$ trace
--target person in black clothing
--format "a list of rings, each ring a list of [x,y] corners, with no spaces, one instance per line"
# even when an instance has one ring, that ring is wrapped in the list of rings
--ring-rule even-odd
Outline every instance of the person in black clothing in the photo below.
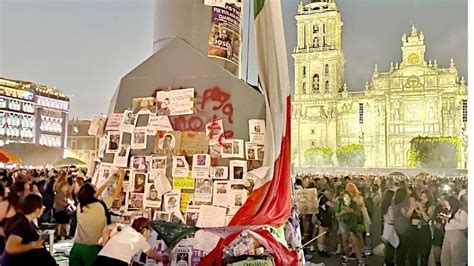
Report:
[[[441,266],[441,248],[443,243],[444,237],[444,228],[441,217],[441,214],[445,212],[444,204],[448,197],[448,193],[441,194],[435,207],[434,212],[431,218],[432,218],[433,235],[432,244],[433,253],[435,264],[437,266]]]
[[[5,228],[5,232],[7,240],[6,242],[5,251],[2,257],[2,265],[9,266],[35,265],[39,263],[45,266],[55,266],[56,262],[49,252],[44,248],[43,244],[44,240],[40,239],[40,236],[37,231],[38,230],[32,221],[40,217],[43,211],[42,200],[40,196],[34,194],[30,194],[25,199],[22,208],[22,212],[16,214],[12,219],[8,221]]]
[[[335,206],[329,201],[329,197],[330,192],[324,184],[319,199],[318,214],[316,215],[319,225],[319,229],[318,233],[321,237],[318,240],[318,254],[322,257],[329,257],[330,255],[327,250],[325,244],[329,227],[331,227],[332,220],[334,215],[331,211],[330,208]],[[326,233],[323,235],[320,234]]]

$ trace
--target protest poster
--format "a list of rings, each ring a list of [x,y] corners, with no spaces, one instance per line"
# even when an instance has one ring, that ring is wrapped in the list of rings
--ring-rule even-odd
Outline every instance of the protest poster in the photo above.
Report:
[[[203,228],[208,227],[218,227],[225,226],[225,223],[227,208],[223,207],[207,205],[201,205],[200,212],[196,226]]]
[[[123,118],[124,113],[113,113],[108,117],[105,129],[107,130],[105,131],[118,131],[120,130],[120,126]]]
[[[181,195],[180,202],[180,211],[182,212],[186,212],[188,208],[188,207],[193,201],[193,193],[184,193],[184,191]]]
[[[219,159],[223,156],[221,155],[222,149],[221,144],[217,143],[213,144],[210,144],[209,147],[209,153],[211,157],[211,158],[215,159]]]
[[[222,151],[221,152],[222,158],[244,158],[244,141],[240,139],[228,139],[224,141],[223,142],[221,146]]]
[[[167,91],[159,91],[156,93],[157,109],[157,115],[170,116],[192,114],[194,113],[194,88],[187,88],[185,89],[179,89]]]
[[[148,126],[153,128],[159,131],[173,131],[173,128],[168,116],[162,116],[154,114],[150,114],[149,120],[148,122]]]
[[[132,110],[134,114],[136,114],[140,112],[143,112],[156,113],[156,103],[154,98],[152,97],[145,97],[141,98],[134,98],[132,104]]]
[[[151,169],[153,170],[162,169],[166,169],[167,161],[167,157],[165,156],[152,156],[151,159]]]
[[[195,185],[194,179],[188,170],[188,174],[185,176],[173,176],[173,188],[180,189],[194,189],[194,185]]]
[[[242,190],[238,189],[240,190],[233,190],[231,191],[228,203],[229,205],[229,214],[235,214],[238,209],[244,204],[247,199],[247,197],[248,195],[246,190]]]
[[[214,181],[213,194],[213,205],[227,207],[228,197],[231,189],[230,187],[230,183],[227,181]]]
[[[194,154],[193,157],[192,174],[194,178],[208,178],[209,176],[210,166],[211,160],[209,155],[207,154]]]
[[[152,113],[141,111],[140,112],[136,114],[135,125],[135,129],[140,128],[147,128],[148,126],[149,121],[151,114]]]
[[[132,111],[128,110],[125,110],[123,116],[120,126],[120,130],[124,132],[129,132],[129,133],[133,132],[133,131],[135,127],[135,121],[136,117],[134,113]]]
[[[145,207],[156,208],[161,208],[161,195],[159,195],[158,191],[154,184],[146,184],[145,187],[145,197],[146,195],[145,203]]]
[[[127,167],[128,165],[128,161],[130,150],[130,145],[126,144],[121,144],[119,150],[116,154],[113,162],[114,166],[119,167]]]
[[[173,254],[171,262],[171,265],[176,265],[191,266],[192,251],[192,247],[179,247],[181,246],[177,247],[173,250]]]
[[[186,225],[196,226],[198,218],[199,218],[200,210],[201,207],[199,206],[189,206],[186,213]]]
[[[208,57],[215,58],[219,58],[233,63],[238,66],[240,61],[241,31],[241,8],[236,6],[228,4],[222,7],[216,6],[211,7],[211,30],[209,36],[209,40]]]
[[[195,186],[194,201],[195,205],[207,204],[211,204],[212,202],[212,188],[213,184],[212,179],[196,179],[195,182]]]
[[[182,134],[181,144],[180,149],[179,149],[182,154],[185,154],[189,156],[196,154],[208,153],[209,145],[209,141],[205,133],[189,131],[183,131]]]
[[[144,196],[144,194],[142,193],[138,193],[130,192],[132,193],[128,193],[128,199],[127,201],[128,211],[132,211],[139,210],[143,208]]]
[[[170,222],[173,223],[185,224],[185,219],[180,210],[179,209],[175,209],[177,210],[172,211],[170,215]]]
[[[109,136],[105,135],[100,138],[99,143],[98,158],[102,158],[101,159],[104,157],[108,142],[108,137]]]
[[[131,148],[134,149],[146,149],[147,144],[146,129],[144,128],[140,128],[142,129],[135,129],[133,132],[132,137],[132,141]]]
[[[119,148],[120,140],[121,133],[118,131],[109,131],[108,134],[108,141],[106,153],[114,153],[118,152]]]
[[[226,166],[216,166],[214,167],[210,167],[210,178],[215,179],[228,179],[228,167]]]
[[[154,213],[153,220],[158,220],[168,222],[170,221],[170,213],[168,212],[161,211],[157,211]]]
[[[186,177],[189,175],[189,165],[187,161],[186,160],[185,156],[173,156],[173,162],[172,175],[173,177],[177,176]]]
[[[147,174],[146,173],[136,172],[132,172],[132,178],[131,191],[135,193],[144,193],[145,191],[145,187],[147,176]]]
[[[208,139],[210,144],[213,144],[221,142],[225,140],[225,133],[222,118],[217,120],[206,123],[206,135]]]
[[[232,160],[229,162],[230,174],[230,179],[233,180],[243,180],[245,173],[246,175],[247,169],[247,161],[239,160]]]
[[[162,131],[158,131],[156,135],[155,142],[154,152],[158,155],[160,155],[179,154],[180,152],[182,133],[178,131],[172,131],[168,132]]]
[[[264,150],[264,145],[254,144],[255,143],[246,142],[246,159],[249,160],[257,160],[261,161],[263,160]]]
[[[149,171],[149,179],[153,180],[156,190],[157,188],[158,193],[160,196],[164,194],[172,189],[172,187],[169,181],[166,177],[166,170],[164,169],[156,169],[158,170],[153,170]]]
[[[249,131],[250,143],[264,145],[265,135],[265,120],[257,119],[253,119],[249,120]]]
[[[88,134],[92,136],[101,137],[104,135],[104,129],[106,122],[106,117],[105,117],[101,115],[94,115],[93,120],[92,118],[91,124],[88,130]]]
[[[98,175],[98,176],[95,183],[96,187],[100,187],[101,186],[107,181],[110,176],[112,166],[109,164],[102,163],[99,168]]]
[[[318,198],[317,191],[314,187],[310,189],[305,189],[295,190],[295,195],[298,212],[301,214],[315,214],[318,208],[317,204]]]
[[[163,203],[164,209],[166,212],[170,212],[179,211],[181,194],[181,190],[179,189],[174,189],[164,194],[164,198]]]
[[[133,171],[138,172],[145,172],[148,170],[149,166],[149,157],[145,156],[133,156],[131,159],[131,167]]]

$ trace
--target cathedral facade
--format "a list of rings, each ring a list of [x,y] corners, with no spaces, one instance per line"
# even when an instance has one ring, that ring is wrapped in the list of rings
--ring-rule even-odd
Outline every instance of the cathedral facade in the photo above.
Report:
[[[361,90],[349,91],[344,81],[344,54],[341,43],[342,25],[341,15],[334,0],[320,0],[298,5],[297,24],[297,45],[293,51],[295,74],[295,90],[292,115],[292,153],[294,165],[298,167],[313,166],[305,157],[305,151],[314,147],[331,148],[334,152],[339,147],[351,144],[362,144],[365,155],[365,167],[378,167],[401,168],[408,167],[408,157],[411,140],[418,136],[441,137],[458,137],[463,140],[462,157],[458,161],[458,168],[467,168],[467,87],[464,77],[459,77],[452,58],[449,66],[439,66],[436,60],[425,60],[425,36],[412,24],[408,34],[401,35],[401,44],[402,56],[401,63],[391,63],[389,69],[384,71],[375,64],[373,73]],[[338,165],[335,152],[332,159],[334,166]]]

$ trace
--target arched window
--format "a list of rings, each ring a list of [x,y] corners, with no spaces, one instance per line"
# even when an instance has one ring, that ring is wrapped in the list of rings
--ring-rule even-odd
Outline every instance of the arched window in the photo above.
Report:
[[[319,48],[319,39],[316,35],[314,38],[313,36],[313,47],[315,48]]]
[[[319,27],[317,25],[313,25],[313,33],[318,33],[319,31]]]
[[[303,66],[302,71],[302,76],[305,77],[306,77],[306,66]]]
[[[312,86],[313,88],[313,92],[318,92],[320,88],[319,87],[320,80],[319,78],[319,74],[314,74],[313,78],[313,82]]]
[[[306,84],[304,81],[302,84],[302,91],[301,89],[302,93],[302,94],[306,94]]]
[[[329,73],[329,65],[327,64],[325,64],[325,75],[327,76]]]
[[[325,85],[325,91],[328,92],[329,90],[329,82],[330,81],[326,80]]]

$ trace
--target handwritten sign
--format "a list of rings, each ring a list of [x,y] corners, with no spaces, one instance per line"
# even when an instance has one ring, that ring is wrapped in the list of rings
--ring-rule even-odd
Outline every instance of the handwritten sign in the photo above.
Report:
[[[156,93],[157,105],[157,114],[160,115],[168,116],[192,114],[194,113],[194,88],[190,88],[186,89],[182,89],[167,91],[159,91]]]
[[[195,185],[194,180],[195,179],[191,176],[193,175],[189,175],[184,177],[176,176],[173,177],[173,189],[191,189],[193,190]]]
[[[124,113],[113,113],[115,114],[111,114],[108,119],[106,125],[106,130],[109,131],[117,131],[120,129],[120,125],[123,118]]]

